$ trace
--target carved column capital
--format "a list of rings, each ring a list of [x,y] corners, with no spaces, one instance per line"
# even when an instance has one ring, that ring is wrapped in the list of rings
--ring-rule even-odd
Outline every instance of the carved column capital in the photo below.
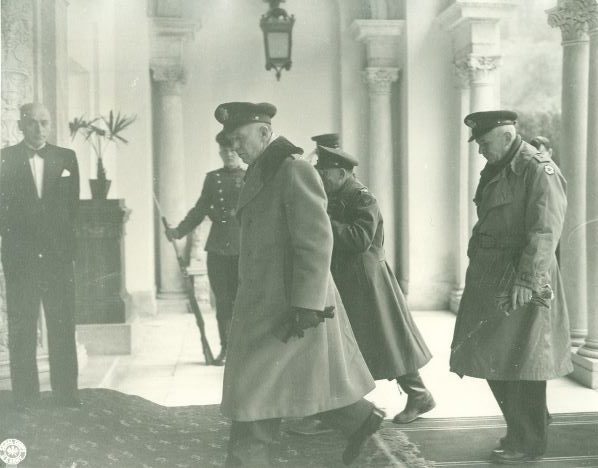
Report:
[[[369,91],[371,94],[382,95],[386,95],[391,93],[391,84],[398,79],[399,72],[398,68],[390,67],[367,67],[363,72],[363,77],[368,86]]]
[[[587,8],[588,26],[588,30],[590,35],[594,35],[598,34],[598,0],[590,0],[588,3]]]
[[[567,0],[560,6],[547,10],[548,18],[548,24],[552,27],[560,27],[562,35],[562,44],[565,45],[588,41],[588,27],[590,22],[595,21],[596,9],[596,4],[595,0]]]
[[[186,78],[185,71],[181,65],[173,64],[167,64],[165,65],[154,65],[150,66],[152,79],[159,87],[160,92],[165,95],[170,94],[180,94],[182,85],[185,84]]]
[[[501,57],[498,55],[488,55],[490,56],[471,54],[456,59],[454,63],[456,73],[459,79],[463,81],[464,86],[467,79],[469,85],[484,84],[489,84],[492,78],[492,73],[501,65]]]

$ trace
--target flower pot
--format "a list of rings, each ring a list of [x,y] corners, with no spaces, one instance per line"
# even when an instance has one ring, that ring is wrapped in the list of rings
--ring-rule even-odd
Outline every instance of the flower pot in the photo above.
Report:
[[[111,184],[111,180],[105,179],[89,179],[91,193],[92,199],[106,200]]]

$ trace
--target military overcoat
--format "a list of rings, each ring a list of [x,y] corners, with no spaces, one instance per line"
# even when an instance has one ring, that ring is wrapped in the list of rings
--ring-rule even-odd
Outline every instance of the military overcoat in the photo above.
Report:
[[[290,156],[302,151],[280,136],[271,143],[248,171],[245,184],[241,192],[237,213],[241,227],[238,294],[234,306],[223,385],[222,414],[238,421],[248,421],[284,417],[301,417],[353,404],[374,388],[374,383],[357,345],[348,319],[330,273],[330,263],[333,240],[326,208],[327,199],[319,176],[309,162]],[[273,335],[273,331],[288,318],[292,306],[321,310],[330,305],[335,306],[335,316],[314,328],[306,330],[303,338],[293,338],[285,344]]]
[[[572,371],[568,316],[562,289],[555,252],[561,234],[566,208],[566,183],[559,169],[552,160],[539,154],[535,148],[518,138],[513,145],[514,156],[511,162],[483,188],[477,209],[478,219],[468,246],[469,263],[464,291],[455,326],[450,363],[451,370],[457,374],[495,380],[547,380],[568,374]],[[500,304],[508,301],[514,284],[530,287],[535,297],[531,302],[506,315]],[[552,289],[556,297],[552,300],[542,298],[542,290]]]
[[[384,240],[383,219],[376,199],[356,178],[350,178],[337,193],[330,196],[328,208],[334,237],[334,246],[332,260],[332,272],[359,346],[374,379],[393,379],[399,376],[416,371],[431,359],[431,354],[409,312],[404,296],[390,267],[386,262],[383,245]]]

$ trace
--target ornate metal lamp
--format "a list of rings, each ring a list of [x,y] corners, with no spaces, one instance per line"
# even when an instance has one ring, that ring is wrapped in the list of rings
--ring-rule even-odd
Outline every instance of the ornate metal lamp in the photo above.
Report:
[[[292,63],[291,57],[292,41],[292,31],[295,20],[294,15],[288,15],[286,11],[280,7],[280,4],[286,0],[263,0],[271,5],[268,12],[261,17],[260,26],[263,32],[266,60],[266,70],[275,69],[277,80],[280,80],[281,73],[282,69],[290,70]]]

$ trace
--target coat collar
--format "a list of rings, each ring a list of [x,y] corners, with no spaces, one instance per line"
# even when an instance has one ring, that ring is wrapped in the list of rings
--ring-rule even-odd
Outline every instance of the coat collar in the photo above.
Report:
[[[252,200],[257,196],[267,182],[272,179],[283,162],[289,157],[296,154],[302,154],[303,150],[293,144],[285,138],[281,136],[272,141],[252,165],[247,170],[245,183],[239,197],[237,213]]]
[[[525,168],[530,160],[538,151],[531,145],[523,141],[522,141],[514,157],[510,164],[511,171],[519,176],[523,173]]]

